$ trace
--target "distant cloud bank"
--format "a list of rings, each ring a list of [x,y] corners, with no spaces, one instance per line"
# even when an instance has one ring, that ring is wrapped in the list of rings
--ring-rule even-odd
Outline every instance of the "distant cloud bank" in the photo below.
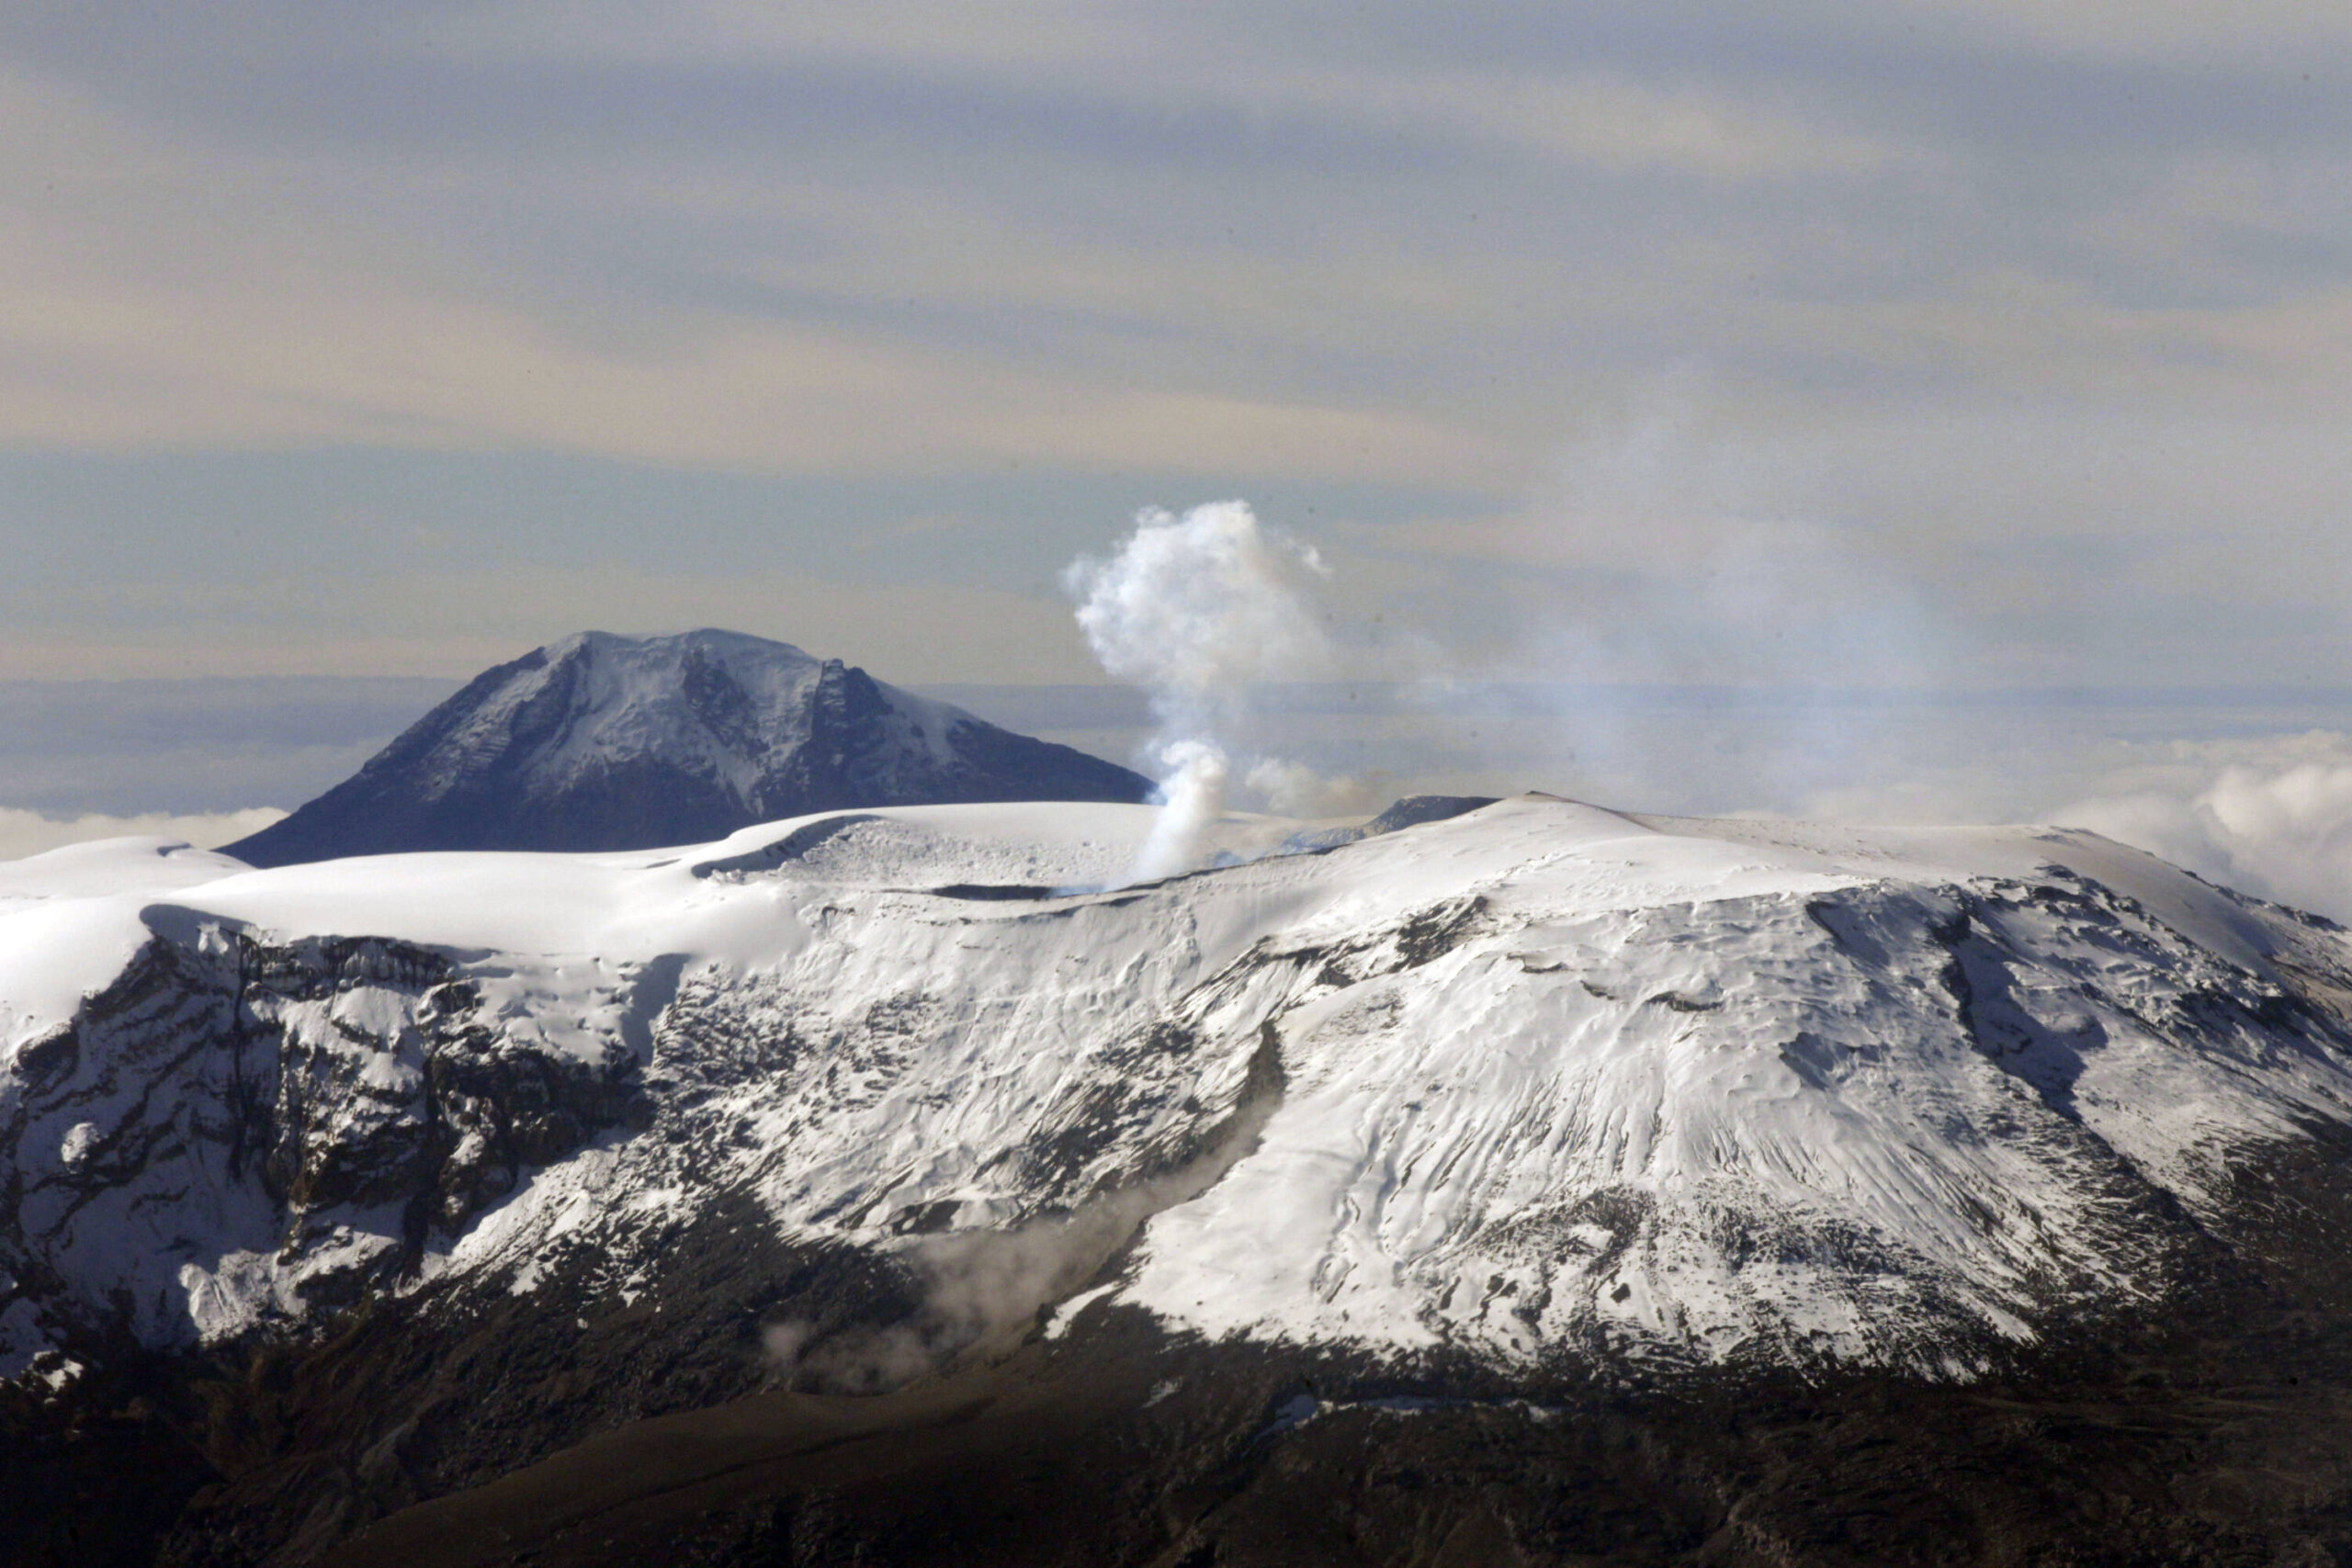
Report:
[[[2188,754],[2167,770],[2171,778],[2071,804],[2055,814],[2060,819],[2135,845],[2238,890],[2352,922],[2352,734],[2318,731],[2213,748],[2183,748]]]
[[[0,807],[0,861],[22,858],[78,842],[130,836],[157,836],[182,839],[198,848],[209,849],[242,839],[284,818],[288,813],[274,807],[257,807],[236,811],[189,815],[154,813],[132,816],[85,815],[58,819],[31,811]]]

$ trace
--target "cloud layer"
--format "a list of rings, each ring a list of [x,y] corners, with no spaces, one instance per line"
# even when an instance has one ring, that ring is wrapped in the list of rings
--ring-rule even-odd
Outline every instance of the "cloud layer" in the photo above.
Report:
[[[2352,734],[2314,730],[2304,735],[2203,748],[2186,747],[2167,764],[2144,765],[2110,782],[2111,790],[2060,807],[2054,817],[2138,846],[2242,891],[2352,922]]]
[[[665,575],[664,626],[711,620],[695,596],[753,576],[785,584],[786,615],[863,593],[881,647],[929,642],[916,678],[1071,677],[1079,655],[1053,607],[1058,561],[1136,508],[1243,492],[1341,564],[1363,609],[1463,645],[1555,604],[1693,601],[1729,558],[1778,559],[1791,604],[1818,596],[1809,561],[1882,585],[1932,633],[1931,682],[2249,682],[2344,670],[2346,417],[2352,410],[2352,29],[2339,6],[2073,3],[1523,5],[762,6],[720,0],[393,0],[369,8],[33,0],[14,11],[0,76],[0,528],[19,543],[0,666],[22,673],[396,668],[449,675],[560,630],[561,595],[507,592],[543,572],[601,584]],[[1595,506],[1586,471],[1656,420],[1661,391],[1682,405],[1661,485],[1638,505]],[[386,562],[387,541],[439,528],[510,574],[500,592],[453,602],[445,561]],[[764,520],[710,529],[683,570],[671,536],[706,513],[714,475],[761,491]],[[244,491],[217,530],[181,513],[234,456]],[[69,455],[85,466],[62,490],[6,473]],[[1000,604],[950,601],[980,572]],[[974,500],[910,499],[913,478]]]
[[[254,833],[282,818],[287,813],[266,807],[232,812],[187,815],[151,813],[125,816],[87,815],[58,819],[26,810],[0,807],[0,862],[33,855],[74,843],[130,836],[156,836],[185,840],[198,848],[211,849]]]

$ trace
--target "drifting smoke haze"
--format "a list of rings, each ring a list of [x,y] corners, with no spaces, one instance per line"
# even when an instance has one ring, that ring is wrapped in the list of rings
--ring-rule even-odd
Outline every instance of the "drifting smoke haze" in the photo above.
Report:
[[[919,1310],[894,1324],[856,1325],[827,1335],[807,1321],[772,1324],[763,1330],[763,1346],[772,1367],[792,1385],[826,1393],[871,1393],[896,1389],[972,1354],[981,1354],[1034,1328],[1045,1308],[1069,1298],[1098,1276],[1154,1213],[1198,1197],[1255,1147],[1280,1099],[1281,1071],[1277,1055],[1261,1051],[1223,1125],[1193,1156],[1158,1176],[1097,1192],[1070,1212],[1011,1230],[975,1229],[911,1238],[898,1255],[921,1292]]]
[[[2051,821],[2101,831],[2245,892],[2352,920],[2352,737],[2333,727],[2261,735],[2247,731],[2346,705],[2342,695],[2084,690],[2037,684],[2004,690],[2003,649],[1970,629],[2006,622],[2017,637],[2082,641],[2081,606],[2046,597],[2029,553],[1953,550],[1944,573],[1925,571],[1894,530],[1867,523],[1890,512],[1891,477],[1806,442],[1734,434],[1702,377],[1662,380],[1621,418],[1564,451],[1544,496],[1523,515],[1498,525],[1487,547],[1496,560],[1521,562],[1528,581],[1498,595],[1516,611],[1508,647],[1453,666],[1483,671],[1471,689],[1534,677],[1565,683],[1512,739],[1513,761],[1548,751],[1567,788],[1612,806],[1706,814],[1781,814],[1858,822]],[[2086,672],[2103,657],[2095,643],[2077,651]]]
[[[1555,764],[1553,778],[1616,807],[1680,811],[1792,811],[1846,786],[1898,749],[1902,715],[1883,702],[1851,700],[1858,694],[1928,691],[1956,671],[1940,605],[1843,510],[1832,458],[1785,443],[1733,434],[1703,377],[1670,377],[1561,450],[1522,510],[1483,525],[1476,548],[1491,567],[1481,587],[1491,606],[1479,633],[1440,643],[1434,616],[1420,635],[1403,637],[1429,707],[1488,718],[1463,756]]]
[[[1589,559],[1591,537],[1615,541],[1608,574],[1533,572],[1498,603],[1499,643],[1447,649],[1421,629],[1390,623],[1376,647],[1351,630],[1345,671],[1309,593],[1331,576],[1313,547],[1267,530],[1243,501],[1143,513],[1116,554],[1077,561],[1063,576],[1081,628],[1105,671],[1148,694],[1154,728],[1136,752],[1161,781],[1162,815],[1130,874],[1141,881],[1196,868],[1205,857],[1205,833],[1238,795],[1283,816],[1315,817],[1374,809],[1362,780],[1384,779],[1389,793],[1505,794],[1534,787],[1629,809],[1692,815],[1789,815],[1860,823],[2037,821],[2090,828],[2245,892],[2352,920],[2352,737],[2335,729],[2176,739],[2204,724],[2246,727],[2245,697],[1971,691],[1933,594],[1875,555],[1855,531],[1803,516],[1804,464],[1713,451],[1680,406],[1649,412],[1573,453],[1553,498],[1495,540],[1497,558],[1541,561],[1547,548]],[[1307,682],[1373,672],[1404,678],[1329,685],[1319,710]],[[2284,702],[2271,723],[2324,706]],[[1103,732],[1070,739],[1118,745]]]
[[[1160,778],[1162,811],[1131,873],[1133,880],[1152,880],[1196,868],[1204,858],[1204,833],[1225,811],[1233,761],[1228,750],[1254,682],[1316,679],[1329,668],[1329,651],[1305,592],[1303,580],[1328,572],[1313,548],[1262,528],[1248,502],[1232,501],[1196,506],[1181,516],[1156,508],[1138,514],[1135,532],[1112,558],[1080,558],[1063,575],[1082,632],[1106,672],[1148,693],[1158,727],[1144,758]],[[1275,759],[1251,759],[1250,780],[1292,797],[1303,793],[1304,771]]]
[[[1007,1336],[1019,1336],[1034,1326],[1041,1309],[1079,1291],[1152,1211],[1193,1194],[1196,1187],[1165,1190],[1140,1189],[1105,1196],[1070,1216],[1009,1231],[978,1229],[915,1239],[899,1254],[922,1295],[920,1310],[902,1321],[880,1326],[859,1326],[820,1338],[811,1324],[790,1322],[770,1325],[762,1335],[768,1359],[794,1385],[818,1392],[871,1394],[900,1387]]]
[[[1427,637],[1400,640],[1422,663],[1417,703],[1443,720],[1444,743],[1422,749],[1438,772],[1396,758],[1417,788],[1493,794],[1531,784],[1625,808],[1699,815],[1786,815],[1863,823],[2030,821],[2088,827],[2247,893],[2352,920],[2352,736],[2335,727],[2248,732],[2352,707],[2345,694],[2003,687],[2009,671],[1971,629],[2007,621],[2020,639],[2080,633],[2080,606],[2042,599],[2030,556],[1953,553],[1947,573],[1926,572],[1894,531],[1871,524],[1888,510],[1889,477],[1816,444],[1736,434],[1702,375],[1667,378],[1561,453],[1538,497],[1522,513],[1491,523],[1476,548],[1495,564],[1491,640],[1442,648]]]

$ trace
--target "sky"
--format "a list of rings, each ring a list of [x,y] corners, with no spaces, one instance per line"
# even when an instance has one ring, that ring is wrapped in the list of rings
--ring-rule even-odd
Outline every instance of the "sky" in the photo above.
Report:
[[[1072,558],[1113,546],[1139,509],[1239,498],[1329,562],[1320,606],[1351,674],[1393,681],[1970,693],[2260,692],[2263,713],[2352,689],[2352,12],[2336,0],[1914,0],[1508,5],[737,4],[15,0],[0,47],[0,682],[458,678],[569,631],[725,626],[790,640],[910,685],[1100,682],[1060,583]]]

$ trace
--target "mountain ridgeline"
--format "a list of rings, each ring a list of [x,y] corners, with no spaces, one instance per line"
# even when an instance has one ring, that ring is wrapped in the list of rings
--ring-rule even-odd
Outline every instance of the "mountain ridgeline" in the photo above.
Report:
[[[352,858],[265,871],[166,839],[111,840],[0,865],[0,1562],[95,1568],[805,1568],[992,1563],[1006,1568],[1689,1568],[2347,1563],[2352,1550],[2352,934],[2062,828],[1909,829],[1639,818],[1536,794],[1493,802],[1408,800],[1357,829],[1228,818],[1200,874],[1111,887],[1158,826],[1147,806],[1014,803],[841,809],[662,854]]]
[[[411,728],[343,784],[226,852],[255,866],[276,866],[356,855],[443,850],[616,851],[708,841],[756,823],[835,808],[1040,799],[1137,803],[1154,787],[1140,774],[1074,750],[1001,729],[961,709],[892,687],[838,660],[820,660],[790,645],[715,629],[646,639],[581,633],[487,671]]]
[[[1818,1568],[2352,1562],[2352,934],[2068,828],[1913,829],[1635,817],[1551,795],[1408,798],[1355,826],[1234,814],[1208,826],[1197,874],[1126,880],[1160,823],[1141,778],[771,642],[706,631],[640,642],[589,633],[484,674],[334,792],[225,856],[166,838],[109,840],[0,864],[0,1562],[96,1568],[808,1568],[995,1563],[1002,1568]],[[359,855],[401,848],[605,850],[677,842],[661,853]]]

